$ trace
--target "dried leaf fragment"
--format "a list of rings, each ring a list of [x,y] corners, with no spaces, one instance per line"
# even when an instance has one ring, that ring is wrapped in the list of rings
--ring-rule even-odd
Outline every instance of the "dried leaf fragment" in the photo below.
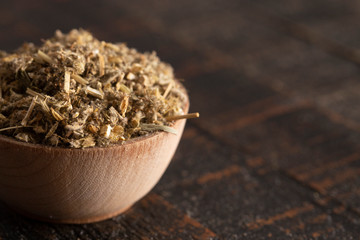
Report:
[[[17,139],[24,142],[29,142],[30,140],[30,138],[28,134],[24,132],[20,133],[19,133],[14,137]]]
[[[81,114],[79,112],[75,112],[72,116],[72,118],[76,118]]]
[[[104,94],[98,90],[90,87],[91,86],[87,86],[85,92],[85,93],[98,98],[101,99],[105,98],[104,97]]]
[[[124,141],[125,139],[123,135],[124,133],[124,128],[122,126],[118,125],[116,125],[112,130],[112,131],[110,135],[110,140],[113,142]]]
[[[159,130],[167,132],[174,134],[178,134],[177,133],[176,129],[166,126],[153,124],[152,124],[140,124],[140,126],[142,130],[146,130],[150,131]]]
[[[50,129],[48,133],[46,134],[45,139],[47,139],[53,135],[58,127],[59,123],[60,122],[55,122],[55,123]]]
[[[51,107],[50,109],[51,111],[52,116],[58,121],[60,121],[64,120],[64,117],[59,113]]]
[[[111,76],[105,81],[104,86],[108,86],[110,84],[120,76],[120,77],[123,76],[124,73],[120,74],[119,73],[115,74]]]
[[[112,130],[112,127],[108,124],[103,126],[102,126],[100,130],[100,135],[106,138],[109,138]]]
[[[118,121],[121,120],[122,117],[118,111],[117,111],[112,105],[109,109],[110,120],[112,124],[117,124]]]
[[[72,74],[74,75],[71,75],[71,79],[72,78],[77,82],[80,84],[85,85],[87,85],[89,82],[80,76],[76,74]]]
[[[118,125],[116,125],[113,129],[112,131],[114,134],[121,135],[124,133],[124,128],[122,126]]]
[[[38,102],[38,103],[42,108],[44,112],[49,113],[50,113],[50,109],[46,103],[46,98],[43,100],[39,99]]]
[[[74,124],[69,125],[71,124],[65,126],[65,129],[71,131],[75,131],[83,128],[83,125],[78,123],[74,123]]]
[[[131,91],[128,87],[123,84],[119,84],[118,86],[118,90],[119,90],[125,93],[130,94],[131,92]]]
[[[97,133],[99,129],[95,126],[91,124],[88,126],[89,131],[95,134],[96,133]]]
[[[125,77],[127,80],[134,80],[136,78],[135,74],[131,73],[133,72],[128,72]]]
[[[54,146],[58,146],[59,142],[59,136],[55,134],[53,134],[48,140],[48,141],[50,144],[50,145]]]
[[[126,112],[128,107],[129,101],[129,96],[125,96],[121,102],[120,106],[120,110],[123,117],[125,117]]]
[[[96,144],[93,137],[90,135],[86,137],[83,140],[82,144],[81,144],[83,148],[92,147],[96,145]]]
[[[141,71],[143,67],[142,66],[142,65],[138,63],[134,63],[132,66],[131,71],[135,73],[137,73]],[[134,76],[133,80],[135,78],[135,74]],[[133,79],[128,79],[131,80]]]

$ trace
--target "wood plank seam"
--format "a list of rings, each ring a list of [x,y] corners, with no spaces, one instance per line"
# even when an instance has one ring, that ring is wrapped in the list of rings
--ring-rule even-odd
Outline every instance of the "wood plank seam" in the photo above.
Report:
[[[356,215],[359,221],[360,219],[360,211],[348,206],[345,204],[340,200],[328,194],[319,192],[318,189],[314,188],[315,187],[311,185],[296,178],[297,177],[288,172],[284,170],[279,170],[280,173],[285,177],[289,179],[289,181],[292,181],[318,195],[317,199],[310,199],[313,204],[319,207],[325,211],[328,211],[327,205],[329,205],[329,202],[333,202],[338,206],[342,207],[346,210],[340,213],[333,210],[335,209],[331,209],[331,214],[341,215],[347,218],[349,217],[344,213],[346,212],[350,213],[352,215]]]
[[[210,172],[203,175],[198,178],[197,178],[196,182],[201,185],[201,184],[205,184],[209,182],[210,181],[218,181],[225,177],[227,177],[240,173],[241,169],[241,167],[237,165],[232,165],[230,166],[215,172]]]
[[[155,201],[160,203],[168,208],[178,212],[183,216],[182,222],[177,223],[180,224],[179,227],[188,225],[189,224],[195,227],[195,228],[199,228],[204,230],[203,234],[197,238],[195,239],[208,239],[217,237],[217,235],[211,230],[205,227],[200,223],[183,212],[169,202],[165,200],[162,196],[159,195],[154,193],[150,193],[147,197],[150,201]]]
[[[265,219],[258,219],[254,222],[249,222],[251,223],[246,224],[249,230],[254,230],[264,227],[262,226],[272,225],[276,222],[282,220],[288,219],[289,218],[293,218],[299,215],[312,210],[314,209],[314,205],[306,202],[302,206],[289,209],[283,212],[269,217]]]
[[[350,155],[335,161],[329,162],[325,165],[315,167],[311,164],[312,170],[307,170],[309,169],[305,167],[304,169],[308,169],[303,171],[305,172],[298,173],[296,168],[289,170],[293,175],[296,175],[299,180],[304,181],[309,179],[310,177],[324,173],[325,171],[337,168],[353,162],[360,159],[360,154],[358,153],[354,153]],[[310,164],[306,166],[310,168]]]

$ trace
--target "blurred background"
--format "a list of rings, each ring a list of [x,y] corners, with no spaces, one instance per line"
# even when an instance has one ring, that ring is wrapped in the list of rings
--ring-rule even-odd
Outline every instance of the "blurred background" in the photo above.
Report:
[[[183,1],[158,0],[144,1],[121,1],[19,0],[1,2],[0,15],[0,45],[3,50],[12,51],[26,41],[40,44],[42,39],[50,38],[56,29],[66,32],[73,28],[83,28],[92,32],[98,39],[113,42],[122,42],[141,51],[156,51],[161,59],[173,65],[177,78],[183,79],[190,96],[191,112],[200,112],[201,118],[189,121],[179,148],[167,172],[153,191],[124,215],[101,223],[85,225],[60,225],[44,224],[26,219],[0,206],[0,237],[7,239],[129,239],[348,239],[356,238],[360,230],[360,156],[359,152],[360,134],[360,70],[360,5],[360,1],[319,0],[237,1],[233,0]]]

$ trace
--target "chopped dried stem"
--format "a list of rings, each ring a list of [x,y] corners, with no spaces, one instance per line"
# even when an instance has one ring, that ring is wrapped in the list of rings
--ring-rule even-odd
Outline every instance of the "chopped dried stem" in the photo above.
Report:
[[[196,113],[192,113],[181,115],[170,116],[165,118],[167,121],[172,121],[182,119],[186,119],[197,118],[201,115],[197,112]]]
[[[164,98],[166,98],[170,92],[173,86],[173,84],[174,83],[170,82],[167,87],[163,95]]]
[[[1,128],[0,131],[1,132],[9,130],[17,129],[22,128],[29,127],[31,126],[10,126],[12,127]]]
[[[142,130],[153,131],[158,130],[168,132],[173,134],[177,134],[177,133],[176,129],[172,128],[168,126],[159,125],[153,124],[140,124],[140,126]]]
[[[50,113],[50,109],[47,104],[46,101],[46,97],[44,100],[38,99],[37,103],[40,105],[44,112],[49,113]]]
[[[65,129],[71,131],[75,131],[79,130],[83,128],[83,124],[76,123],[71,125],[67,125],[66,124]]]
[[[26,93],[34,97],[36,97],[36,96],[42,100],[46,99],[45,98],[45,96],[40,93],[37,92],[29,88],[27,88]]]
[[[27,124],[27,122],[31,114],[32,113],[36,103],[38,96],[34,96],[36,97],[33,97],[32,101],[25,116],[21,122],[22,127],[23,126],[26,126]]]
[[[56,122],[50,129],[48,133],[46,134],[45,139],[47,139],[51,137],[55,132],[58,127],[59,123],[60,122]]]
[[[116,77],[117,78],[122,74],[114,74],[114,75],[108,78],[104,84],[104,86],[111,84],[115,79],[116,81]]]
[[[98,90],[90,87],[88,86],[87,85],[85,92],[85,93],[98,98],[101,99],[105,98],[104,97],[104,94]]]
[[[72,74],[74,75],[71,75],[71,79],[72,78],[77,82],[80,84],[85,85],[87,85],[89,82],[80,76],[76,74]]]
[[[40,58],[41,59],[46,62],[50,64],[54,64],[55,63],[53,59],[45,53],[43,51],[39,50],[38,49],[38,53],[37,53]]]
[[[124,118],[128,107],[129,101],[129,96],[125,96],[121,102],[120,107],[121,113]]]
[[[70,72],[66,71],[64,75],[64,91],[69,94],[70,88]]]
[[[128,87],[123,84],[119,84],[119,90],[125,93],[130,94],[131,92],[131,91]]]
[[[105,61],[103,55],[100,54],[98,55],[99,59],[99,77],[100,77],[104,76],[105,72]]]
[[[51,107],[50,110],[52,115],[57,121],[61,121],[64,120],[64,117],[59,113]]]

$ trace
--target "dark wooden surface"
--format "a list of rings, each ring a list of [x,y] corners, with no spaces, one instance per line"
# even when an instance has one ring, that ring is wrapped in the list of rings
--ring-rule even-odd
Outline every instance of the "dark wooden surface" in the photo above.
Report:
[[[360,2],[327,0],[229,1],[214,0],[204,1],[173,1],[167,0],[143,1],[65,1],[24,1],[2,1],[0,11],[0,48],[11,51],[25,41],[34,41],[51,36],[55,29],[66,31],[77,26],[91,30],[98,38],[109,41],[121,41],[142,51],[156,50],[161,58],[174,66],[177,76],[186,79],[184,83],[190,94],[192,111],[200,111],[201,118],[189,122],[178,150],[168,170],[153,191],[124,214],[104,222],[82,225],[60,225],[43,223],[27,219],[0,205],[0,239],[358,239],[360,232],[360,114]]]

